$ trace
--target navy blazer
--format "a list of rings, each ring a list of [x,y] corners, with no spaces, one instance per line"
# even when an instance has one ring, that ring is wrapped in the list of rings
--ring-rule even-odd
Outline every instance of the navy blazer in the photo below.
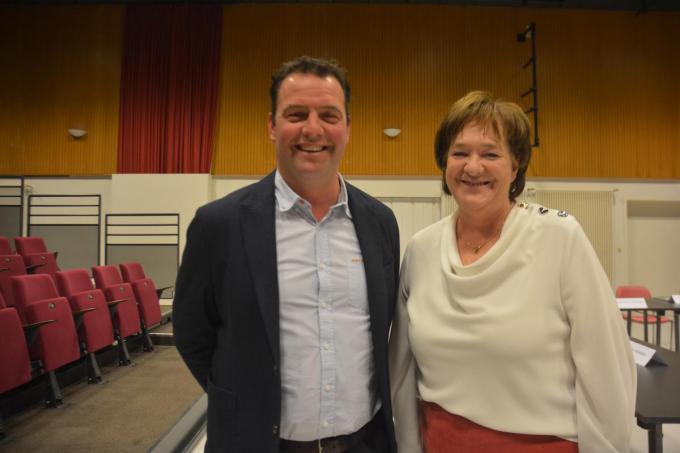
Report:
[[[173,307],[174,339],[180,353],[192,373],[208,395],[208,434],[206,452],[278,452],[281,399],[279,332],[279,305],[276,250],[274,172],[262,180],[199,208],[188,229],[187,240],[175,287],[176,291]],[[392,452],[396,452],[389,387],[387,356],[387,341],[396,298],[399,262],[399,240],[396,219],[388,207],[347,183],[348,202],[363,257],[366,277],[377,389],[381,401]]]

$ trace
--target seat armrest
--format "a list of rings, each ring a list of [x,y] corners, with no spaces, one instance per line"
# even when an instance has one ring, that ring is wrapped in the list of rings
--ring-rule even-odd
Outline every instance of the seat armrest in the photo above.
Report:
[[[45,265],[45,263],[35,263],[37,264],[27,265],[26,267],[26,271],[29,273],[36,269],[37,268]]]
[[[157,295],[158,298],[160,299],[163,292],[168,289],[175,287],[171,285],[172,286],[161,287],[163,288],[158,288],[156,289]]]
[[[117,305],[123,302],[125,302],[129,300],[125,298],[126,299],[119,299],[111,301],[107,301],[107,303],[109,310],[111,316],[115,315],[117,311]]]
[[[96,308],[92,307],[94,308],[88,308],[74,312],[73,311],[73,316],[76,326],[77,330],[80,326],[82,322],[83,316],[87,313],[96,310]]]
[[[39,329],[45,325],[50,324],[55,322],[55,320],[46,320],[24,325],[23,327],[28,347],[30,348],[34,341],[37,336]]]

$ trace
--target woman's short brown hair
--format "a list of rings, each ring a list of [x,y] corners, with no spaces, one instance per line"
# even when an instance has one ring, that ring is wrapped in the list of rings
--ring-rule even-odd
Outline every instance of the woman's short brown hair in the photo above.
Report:
[[[515,180],[510,184],[509,198],[512,202],[524,191],[526,172],[531,156],[531,126],[528,118],[520,106],[515,103],[503,101],[484,91],[471,91],[453,104],[439,126],[435,139],[435,160],[442,173],[442,181],[444,193],[451,194],[447,186],[445,174],[449,150],[452,142],[464,128],[468,124],[490,125],[497,137],[506,142],[517,166],[517,174]]]

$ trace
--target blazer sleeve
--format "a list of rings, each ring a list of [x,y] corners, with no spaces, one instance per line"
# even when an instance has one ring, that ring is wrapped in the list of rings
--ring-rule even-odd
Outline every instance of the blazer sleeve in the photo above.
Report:
[[[187,240],[175,286],[176,293],[173,303],[173,333],[177,349],[191,372],[201,386],[206,390],[218,331],[218,318],[215,306],[210,264],[211,260],[205,229],[205,223],[199,211],[188,228]]]
[[[399,452],[412,453],[422,453],[422,449],[419,430],[419,412],[417,392],[417,365],[411,350],[408,331],[409,327],[409,317],[407,309],[408,293],[407,282],[409,250],[407,249],[402,265],[395,314],[389,341],[389,354],[391,394],[397,444]]]
[[[567,241],[562,267],[561,289],[563,302],[571,328],[570,346],[575,369],[575,387],[577,430],[579,449],[586,452],[629,452],[635,409],[637,372],[626,331],[609,282],[589,241],[578,223],[574,221],[574,226]]]

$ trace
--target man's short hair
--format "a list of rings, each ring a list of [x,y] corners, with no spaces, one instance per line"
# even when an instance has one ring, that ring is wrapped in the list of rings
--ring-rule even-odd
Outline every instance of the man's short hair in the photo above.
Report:
[[[311,74],[323,78],[328,76],[332,76],[338,81],[342,88],[344,94],[345,104],[345,111],[349,118],[349,112],[348,107],[350,99],[350,87],[346,77],[346,70],[337,63],[336,61],[306,56],[301,56],[290,61],[283,63],[281,67],[273,74],[271,83],[270,92],[272,119],[275,119],[279,92],[282,83],[286,77],[294,73]]]
[[[496,136],[501,140],[505,140],[518,167],[516,178],[511,184],[508,196],[510,201],[514,201],[522,192],[525,186],[526,173],[531,156],[531,125],[528,118],[520,106],[515,103],[501,100],[484,91],[471,91],[453,104],[441,123],[435,137],[435,157],[436,163],[442,172],[442,188],[446,194],[451,194],[446,183],[446,169],[450,146],[454,140],[466,125],[475,123],[481,126],[491,126]]]

